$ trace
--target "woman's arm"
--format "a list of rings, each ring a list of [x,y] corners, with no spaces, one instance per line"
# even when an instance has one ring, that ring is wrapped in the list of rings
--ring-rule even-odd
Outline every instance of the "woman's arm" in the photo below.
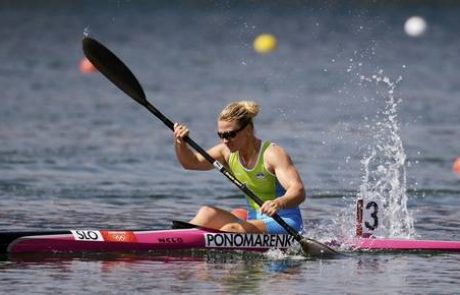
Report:
[[[265,164],[267,169],[275,174],[280,183],[286,191],[284,195],[272,201],[268,201],[263,204],[261,208],[261,212],[270,216],[271,216],[280,209],[290,208],[294,208],[300,205],[305,199],[305,191],[303,183],[297,169],[294,165],[290,157],[284,149],[279,146],[272,144],[266,151],[264,155]]]
[[[185,169],[192,170],[210,170],[215,167],[210,163],[200,154],[192,150],[184,140],[185,137],[189,135],[189,130],[185,125],[176,123],[174,125],[175,147],[176,156],[179,162]],[[207,151],[210,156],[222,163],[226,163],[225,154],[225,146],[222,144],[218,144],[212,148]]]

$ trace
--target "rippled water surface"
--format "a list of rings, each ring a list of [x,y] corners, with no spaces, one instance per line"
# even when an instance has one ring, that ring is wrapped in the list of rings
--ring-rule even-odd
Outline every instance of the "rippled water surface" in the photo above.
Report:
[[[230,101],[249,98],[258,101],[263,109],[256,122],[257,135],[282,145],[290,152],[308,189],[308,200],[302,207],[307,235],[322,241],[354,234],[354,205],[357,195],[368,199],[375,198],[388,205],[384,235],[443,240],[459,240],[460,177],[451,170],[454,159],[460,156],[460,57],[458,5],[376,5],[297,2],[290,5],[253,2],[167,2],[154,4],[142,1],[3,1],[0,5],[0,87],[0,227],[1,231],[84,228],[119,229],[123,228],[166,229],[172,219],[188,220],[203,203],[229,208],[245,205],[236,188],[216,171],[198,172],[183,171],[175,160],[170,130],[99,74],[82,74],[77,67],[82,57],[81,40],[85,33],[103,42],[126,62],[141,82],[150,101],[172,120],[188,123],[193,139],[206,149],[216,143],[215,122],[217,113]],[[459,255],[444,253],[351,253],[333,260],[313,260],[295,256],[211,252],[201,253],[134,255],[93,255],[74,257],[4,257],[0,262],[0,290],[4,293],[124,294],[128,293],[271,294],[287,293],[352,294],[453,294],[457,288]],[[278,49],[270,55],[258,55],[251,49],[254,37],[266,31],[278,37]],[[404,20],[417,13],[428,21],[428,31],[420,38],[409,38],[403,31]]]

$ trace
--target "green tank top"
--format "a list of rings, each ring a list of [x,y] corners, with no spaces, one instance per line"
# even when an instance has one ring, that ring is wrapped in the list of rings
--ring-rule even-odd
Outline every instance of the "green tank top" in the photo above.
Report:
[[[278,181],[275,175],[274,175],[265,168],[263,156],[266,150],[272,143],[266,140],[261,146],[256,164],[252,169],[247,169],[241,164],[239,152],[231,153],[229,159],[229,169],[238,180],[244,184],[264,202],[268,200],[272,200],[280,196],[284,195],[285,191]],[[257,210],[259,207],[253,200],[246,196],[250,208]]]

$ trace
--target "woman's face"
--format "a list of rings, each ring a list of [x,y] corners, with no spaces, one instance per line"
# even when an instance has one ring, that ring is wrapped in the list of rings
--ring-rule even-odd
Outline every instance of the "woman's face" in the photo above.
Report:
[[[244,142],[247,135],[247,126],[240,126],[237,121],[227,121],[219,120],[217,126],[217,132],[219,137],[225,145],[229,148],[230,152],[234,152],[238,150],[242,147]]]

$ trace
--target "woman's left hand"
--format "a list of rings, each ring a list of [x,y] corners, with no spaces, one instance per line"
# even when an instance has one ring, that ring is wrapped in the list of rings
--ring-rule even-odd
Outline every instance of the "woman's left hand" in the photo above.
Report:
[[[273,200],[265,201],[261,207],[260,210],[261,213],[267,215],[271,217],[282,208],[282,207],[279,200],[277,199]]]

